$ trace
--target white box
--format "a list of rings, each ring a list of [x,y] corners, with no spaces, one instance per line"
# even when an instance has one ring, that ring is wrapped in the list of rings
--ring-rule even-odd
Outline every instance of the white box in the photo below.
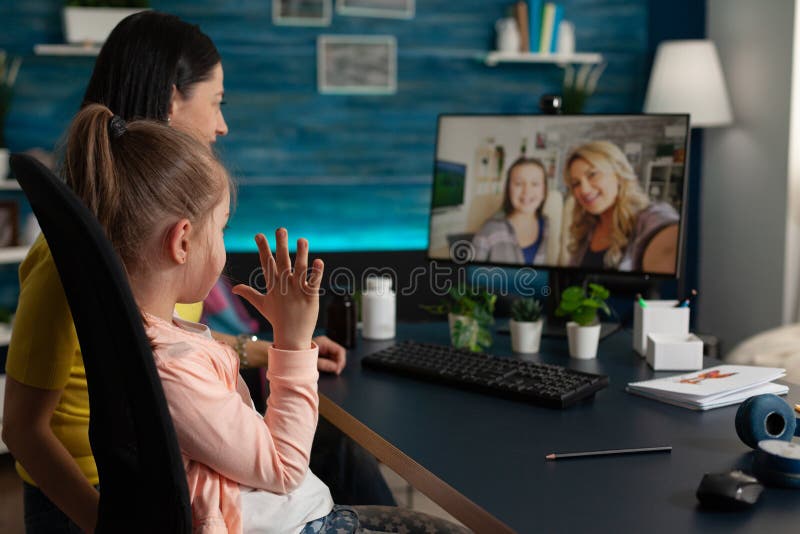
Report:
[[[633,347],[642,357],[646,357],[647,345],[647,336],[652,333],[679,335],[688,335],[689,331],[690,307],[675,307],[677,300],[646,300],[644,308],[638,301],[634,303],[634,322]]]
[[[703,341],[693,334],[682,335],[662,334],[649,334],[647,341],[647,362],[655,371],[688,371],[699,370],[703,368]]]

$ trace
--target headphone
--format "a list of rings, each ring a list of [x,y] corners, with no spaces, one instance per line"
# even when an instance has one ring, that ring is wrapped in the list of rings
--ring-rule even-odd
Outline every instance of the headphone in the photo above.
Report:
[[[800,418],[796,417],[792,407],[775,394],[763,394],[749,398],[740,405],[735,418],[735,426],[737,434],[744,443],[755,450],[753,469],[754,475],[761,481],[771,485],[800,489],[800,443],[792,442],[793,436],[800,436]]]

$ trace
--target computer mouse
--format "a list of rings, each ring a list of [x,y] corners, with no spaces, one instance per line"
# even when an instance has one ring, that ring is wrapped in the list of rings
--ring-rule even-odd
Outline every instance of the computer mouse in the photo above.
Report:
[[[747,508],[756,502],[764,488],[757,479],[738,470],[729,472],[705,474],[697,490],[697,497],[703,506],[719,509],[731,510]]]

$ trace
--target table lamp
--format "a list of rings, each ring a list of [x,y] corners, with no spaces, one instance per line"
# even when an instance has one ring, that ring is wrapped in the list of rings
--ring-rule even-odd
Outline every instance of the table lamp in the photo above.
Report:
[[[689,113],[691,127],[710,127],[726,125],[732,123],[732,115],[724,78],[716,48],[713,42],[706,40],[678,40],[661,42],[657,50],[644,104],[644,112],[649,113]]]
[[[644,105],[644,113],[689,113],[691,128],[716,127],[731,124],[733,119],[724,77],[715,44],[709,40],[676,40],[662,42],[657,49],[649,82]],[[686,214],[688,225],[687,257],[697,257],[699,253],[699,209],[701,190],[698,179],[690,182],[688,198],[693,199]],[[697,266],[685,261],[681,265],[682,273],[678,281],[678,295],[687,294],[687,288],[695,287],[698,281]],[[697,132],[692,136],[691,153],[699,154],[702,150],[701,135]],[[696,158],[687,174],[700,175],[699,158]]]

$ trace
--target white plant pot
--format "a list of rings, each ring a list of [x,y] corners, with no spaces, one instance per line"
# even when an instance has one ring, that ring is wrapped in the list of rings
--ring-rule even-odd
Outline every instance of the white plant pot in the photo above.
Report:
[[[63,7],[62,12],[62,19],[65,39],[69,43],[101,43],[105,41],[112,30],[121,20],[130,15],[145,10],[141,8],[82,7]]]
[[[568,343],[570,356],[577,359],[592,359],[596,358],[599,340],[601,326],[599,323],[591,326],[581,326],[574,322],[570,321],[567,325]]]
[[[539,351],[543,324],[543,320],[539,320],[534,322],[518,322],[512,319],[509,324],[510,328],[512,350],[516,353],[538,353]]]
[[[476,341],[479,328],[476,319],[472,317],[461,315],[457,315],[452,313],[448,315],[448,319],[451,345],[458,348],[468,348],[469,345],[457,345],[455,341],[454,330],[456,324],[461,323],[472,330],[472,334],[469,339],[469,343],[473,343]]]
[[[9,149],[5,148],[0,148],[0,180],[4,180],[7,178],[9,171],[9,161],[10,153]]]

